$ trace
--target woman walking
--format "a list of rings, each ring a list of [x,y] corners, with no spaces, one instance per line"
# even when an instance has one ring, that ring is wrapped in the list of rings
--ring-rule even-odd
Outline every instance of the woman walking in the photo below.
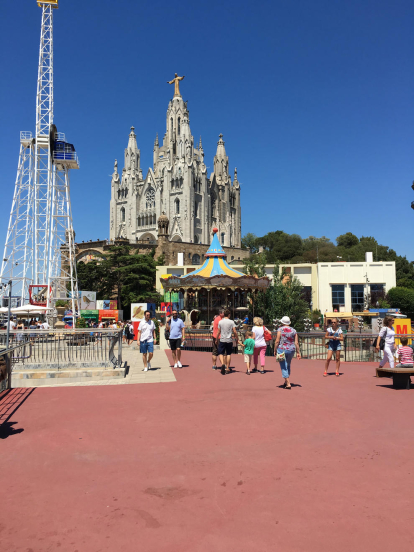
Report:
[[[394,318],[385,316],[382,328],[377,339],[376,348],[376,352],[378,353],[380,349],[380,341],[383,337],[385,341],[384,349],[383,351],[384,355],[378,367],[383,367],[389,361],[390,368],[394,368],[395,337],[395,332],[393,328]]]
[[[297,333],[295,329],[290,327],[291,322],[289,316],[284,316],[281,320],[282,326],[278,329],[275,343],[274,352],[276,359],[280,364],[282,376],[285,380],[284,385],[285,389],[291,389],[290,379],[289,381],[291,371],[290,368],[295,351],[299,360],[301,357]]]
[[[336,367],[336,376],[339,376],[340,360],[341,343],[343,340],[343,336],[341,328],[339,326],[338,319],[333,317],[331,326],[326,330],[325,338],[329,339],[327,361],[326,359],[324,377],[327,377],[328,373],[329,364],[331,360],[334,353],[335,353]]]
[[[265,373],[264,369],[265,363],[265,355],[267,346],[264,335],[265,330],[266,329],[263,324],[263,319],[259,317],[255,317],[253,320],[254,325],[252,329],[253,334],[253,338],[255,341],[253,359],[254,367],[252,372],[257,372],[258,364],[258,360],[260,356],[260,362],[261,368],[259,372],[263,375]]]

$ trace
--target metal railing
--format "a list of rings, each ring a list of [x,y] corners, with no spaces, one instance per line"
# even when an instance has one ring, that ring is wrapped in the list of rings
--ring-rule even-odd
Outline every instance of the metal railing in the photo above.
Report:
[[[15,330],[10,332],[10,347],[18,346],[21,350],[21,354],[17,356],[14,362],[18,367],[49,368],[58,369],[74,365],[90,366],[105,365],[116,367],[122,366],[122,330],[109,329],[43,330],[32,330]],[[2,330],[0,334],[0,347],[6,344],[6,331]]]
[[[358,334],[354,333],[344,335],[344,339],[341,345],[341,359],[346,362],[375,362],[380,360],[381,352],[377,353],[372,343],[379,335]],[[303,359],[325,360],[327,355],[327,350],[326,346],[330,340],[325,338],[325,332],[299,332],[298,337],[301,354]],[[185,343],[184,350],[211,352],[213,347],[212,332],[207,329],[193,330],[195,329],[186,329],[185,334]],[[273,340],[267,345],[266,356],[273,356],[274,352],[274,345],[277,333],[277,331],[272,332]],[[408,337],[414,344],[414,335],[395,335],[396,339],[403,337]],[[234,346],[233,351],[236,355],[237,352],[241,353],[243,349],[237,347],[235,340],[233,342]],[[239,336],[240,340],[244,339],[244,331],[240,331]]]
[[[11,346],[8,348],[2,348],[0,345],[0,393],[6,390],[11,389],[11,377],[12,367],[17,361],[23,357],[23,349],[28,348],[30,354],[30,345],[25,342],[22,342],[17,345]]]

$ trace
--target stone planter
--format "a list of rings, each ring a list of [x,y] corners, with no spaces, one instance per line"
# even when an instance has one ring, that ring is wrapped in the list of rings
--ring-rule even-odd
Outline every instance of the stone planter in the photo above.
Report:
[[[56,307],[58,321],[55,323],[55,328],[58,329],[64,329],[65,327],[65,322],[64,324],[63,319],[66,309],[66,307]]]

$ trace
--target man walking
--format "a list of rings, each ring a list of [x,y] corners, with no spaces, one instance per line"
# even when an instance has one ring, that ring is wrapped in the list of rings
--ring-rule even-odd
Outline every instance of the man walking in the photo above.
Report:
[[[172,318],[168,321],[167,325],[167,329],[170,333],[169,341],[172,354],[174,362],[174,368],[182,368],[181,359],[181,347],[184,343],[185,337],[185,327],[182,319],[178,317],[178,313],[177,310],[172,310]]]
[[[233,346],[233,335],[236,340],[236,345],[238,342],[238,337],[234,321],[230,320],[230,310],[225,310],[223,319],[218,322],[218,334],[217,338],[219,341],[218,352],[222,366],[221,367],[221,374],[224,375],[231,372],[230,365]]]
[[[213,331],[212,338],[213,342],[212,353],[212,360],[213,364],[212,369],[216,370],[217,368],[216,361],[217,363],[218,349],[218,341],[217,337],[218,333],[218,326],[219,322],[223,319],[224,315],[224,309],[221,309],[218,314],[213,321]]]
[[[150,318],[151,314],[149,310],[146,310],[144,314],[144,319],[140,323],[138,329],[138,333],[137,340],[140,344],[140,352],[143,356],[144,370],[142,371],[147,371],[151,369],[151,365],[150,362],[153,356],[154,347],[154,343],[156,343],[155,330],[155,326],[154,322]]]

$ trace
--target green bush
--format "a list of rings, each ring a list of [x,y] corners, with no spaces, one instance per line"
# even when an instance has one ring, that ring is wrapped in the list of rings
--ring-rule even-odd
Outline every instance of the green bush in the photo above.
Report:
[[[86,321],[83,317],[79,317],[76,321],[76,328],[87,328],[87,325]]]
[[[414,314],[414,290],[412,289],[401,287],[394,287],[389,290],[387,294],[387,300],[392,308],[398,308],[404,314],[413,320]]]
[[[67,307],[68,305],[68,304],[66,300],[64,300],[60,299],[56,301],[55,306],[58,307]]]

